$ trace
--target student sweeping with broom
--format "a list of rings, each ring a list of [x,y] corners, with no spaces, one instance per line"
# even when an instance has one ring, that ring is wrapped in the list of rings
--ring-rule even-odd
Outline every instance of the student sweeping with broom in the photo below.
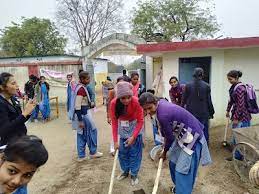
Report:
[[[133,186],[139,183],[138,176],[137,176],[140,168],[142,157],[143,140],[142,139],[142,130],[144,121],[143,118],[143,110],[139,104],[137,97],[133,97],[132,85],[127,82],[119,82],[116,87],[116,98],[111,101],[110,108],[110,115],[112,123],[112,127],[114,144],[115,149],[119,151],[119,160],[122,171],[122,174],[118,176],[117,180],[122,180],[126,178],[131,174],[131,183]],[[118,139],[118,133],[120,137],[118,141]]]
[[[159,99],[150,93],[144,93],[140,96],[139,101],[140,105],[141,105],[146,113],[156,117],[158,126],[165,141],[164,150],[161,156],[165,161],[166,155],[170,147],[169,165],[171,177],[175,185],[174,192],[177,194],[191,194],[197,173],[198,167],[200,162],[204,165],[211,163],[211,159],[206,140],[204,136],[203,131],[204,126],[190,113],[181,107],[177,105],[171,103],[163,99]]]

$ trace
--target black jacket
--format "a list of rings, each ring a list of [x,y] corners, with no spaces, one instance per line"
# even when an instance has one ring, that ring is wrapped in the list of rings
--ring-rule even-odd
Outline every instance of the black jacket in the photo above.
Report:
[[[35,85],[30,81],[28,81],[25,85],[24,90],[26,95],[27,95],[29,99],[33,99],[35,94],[34,89],[35,91]]]
[[[0,145],[5,145],[11,138],[19,136],[26,135],[27,133],[27,129],[25,125],[25,123],[29,118],[30,117],[25,118],[22,114],[21,108],[18,101],[13,97],[12,99],[11,97],[12,103],[13,104],[10,103],[4,98],[0,95],[0,141]]]
[[[211,98],[211,90],[209,84],[208,84],[202,80],[194,80],[186,85],[185,90],[183,96],[183,105],[187,107],[185,108],[190,112],[197,118],[201,118],[205,119],[209,118],[213,118],[214,113],[215,113]]]

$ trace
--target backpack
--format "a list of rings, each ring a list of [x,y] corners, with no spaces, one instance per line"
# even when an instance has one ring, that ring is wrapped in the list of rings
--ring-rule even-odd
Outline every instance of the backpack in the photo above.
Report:
[[[252,87],[254,86],[250,84],[246,84],[240,83],[235,86],[234,90],[235,92],[237,88],[242,85],[243,86],[246,88],[246,102],[247,108],[249,113],[253,114],[257,114],[259,113],[259,109],[257,103],[257,99],[254,87]]]

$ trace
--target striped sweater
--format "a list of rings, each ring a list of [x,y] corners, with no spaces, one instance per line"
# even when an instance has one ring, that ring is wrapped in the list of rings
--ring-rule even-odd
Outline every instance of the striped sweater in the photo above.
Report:
[[[251,119],[251,115],[248,111],[246,103],[246,89],[245,87],[241,85],[237,87],[235,91],[234,90],[236,84],[233,84],[229,90],[230,99],[228,103],[227,112],[231,112],[232,113],[231,118],[232,121],[235,120],[242,122],[250,121]]]

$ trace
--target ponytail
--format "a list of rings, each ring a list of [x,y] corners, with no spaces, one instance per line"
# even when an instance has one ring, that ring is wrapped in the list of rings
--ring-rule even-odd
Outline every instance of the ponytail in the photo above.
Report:
[[[228,72],[227,76],[230,77],[238,79],[242,77],[242,72],[238,70],[232,70]]]

